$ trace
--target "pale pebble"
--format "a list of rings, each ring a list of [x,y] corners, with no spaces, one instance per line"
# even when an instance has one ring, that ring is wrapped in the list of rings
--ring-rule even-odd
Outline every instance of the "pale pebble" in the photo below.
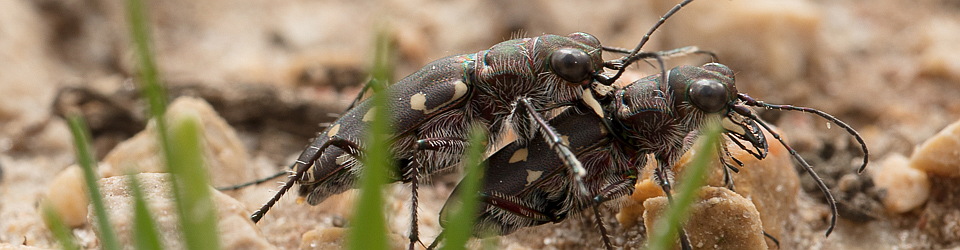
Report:
[[[196,120],[200,123],[201,131],[201,145],[206,166],[208,169],[211,183],[216,186],[223,186],[246,182],[257,178],[252,168],[247,165],[251,161],[245,148],[235,131],[214,110],[210,105],[203,100],[191,97],[182,97],[176,99],[169,107],[165,116],[168,124],[174,124],[185,119],[191,118]],[[166,168],[158,147],[155,121],[151,120],[146,129],[133,137],[121,143],[105,156],[99,170],[102,177],[108,177],[134,173],[159,173],[166,172]]]
[[[690,243],[695,249],[768,249],[765,239],[759,213],[751,201],[728,189],[715,187],[701,187],[699,191],[695,203],[691,205],[690,213],[684,228]],[[644,202],[646,210],[643,216],[648,238],[653,236],[659,230],[656,226],[665,211],[669,208],[667,199],[663,196],[649,199]]]
[[[56,175],[50,183],[39,208],[47,207],[48,206],[58,213],[65,225],[72,228],[80,227],[87,222],[87,216],[89,200],[84,182],[83,170],[78,165],[71,165]]]
[[[217,209],[216,213],[221,247],[225,249],[275,249],[276,247],[267,242],[265,237],[260,230],[248,217],[251,212],[237,200],[211,188],[211,198]],[[149,208],[156,225],[163,246],[169,249],[180,249],[184,247],[180,226],[176,214],[176,204],[172,196],[172,189],[169,174],[159,173],[143,173],[135,175],[139,181]],[[134,204],[133,199],[133,191],[129,186],[129,176],[118,176],[100,179],[99,183],[110,218],[111,226],[115,231],[121,244],[132,249],[133,241],[134,218],[133,213]],[[94,216],[91,212],[88,216],[93,220]]]
[[[889,156],[876,166],[870,172],[874,182],[877,187],[886,191],[882,201],[887,210],[897,213],[902,213],[910,211],[924,204],[930,195],[931,185],[927,175],[925,172],[909,167],[909,161],[905,156],[898,154]]]
[[[947,177],[960,177],[960,120],[948,126],[916,148],[916,149],[910,160],[910,167],[921,170],[929,174]]]

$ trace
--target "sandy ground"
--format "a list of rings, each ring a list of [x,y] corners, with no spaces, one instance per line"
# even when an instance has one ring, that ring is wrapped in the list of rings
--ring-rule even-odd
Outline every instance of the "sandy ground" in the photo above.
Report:
[[[172,95],[204,96],[238,132],[252,159],[248,164],[250,176],[265,176],[288,164],[320,127],[345,109],[367,75],[375,26],[389,26],[397,46],[396,78],[406,75],[431,61],[449,55],[476,52],[508,38],[583,31],[595,35],[607,46],[633,47],[660,15],[677,3],[673,1],[524,1],[301,1],[149,1],[155,49],[161,74]],[[654,35],[644,50],[660,50],[692,45],[717,53],[720,61],[736,71],[739,90],[761,100],[819,108],[845,121],[864,135],[873,165],[895,155],[910,156],[917,146],[960,117],[960,3],[948,0],[894,1],[762,0],[698,1],[683,9]],[[15,246],[56,247],[36,212],[38,203],[55,175],[74,162],[70,136],[58,108],[83,103],[99,157],[143,128],[143,104],[135,100],[133,56],[121,1],[0,1],[0,206],[0,248]],[[862,155],[858,146],[839,129],[824,126],[824,121],[805,114],[767,111],[761,117],[780,127],[800,154],[812,163],[835,191],[847,211],[843,212],[835,234],[824,239],[825,222],[816,212],[826,209],[820,194],[808,177],[801,176],[802,190],[781,240],[783,249],[931,249],[960,247],[960,189],[956,178],[930,176],[933,186],[927,204],[903,213],[893,213],[878,205],[882,195],[868,185],[850,190],[841,187],[845,177],[856,183],[870,183],[871,175],[852,175]],[[301,248],[301,234],[316,229],[340,227],[349,222],[350,193],[316,206],[297,205],[288,196],[259,226],[270,243],[282,248]],[[591,219],[573,218],[559,224],[531,228],[497,239],[500,244],[516,247],[570,249],[602,246]],[[436,215],[458,178],[454,175],[437,176],[432,186],[421,189],[421,233],[427,241],[439,232]],[[408,186],[394,185],[391,197],[391,232],[406,235]],[[614,208],[606,212],[617,245],[633,249],[644,241],[643,227],[617,227]],[[276,185],[265,185],[228,193],[252,210],[271,195]],[[121,104],[119,108],[56,97],[69,90],[99,93]],[[97,246],[88,223],[73,231],[89,247]],[[694,56],[670,60],[671,65],[704,63],[705,58]],[[637,70],[650,74],[653,68],[642,64]]]

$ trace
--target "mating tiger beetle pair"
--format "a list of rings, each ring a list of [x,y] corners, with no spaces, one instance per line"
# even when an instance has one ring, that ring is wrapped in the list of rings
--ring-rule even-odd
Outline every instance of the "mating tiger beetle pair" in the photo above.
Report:
[[[506,131],[513,131],[518,138],[487,158],[474,233],[478,237],[509,234],[520,228],[562,221],[570,215],[592,208],[599,220],[598,207],[604,202],[630,194],[649,154],[658,160],[653,179],[671,200],[671,168],[688,148],[701,127],[708,122],[723,122],[726,136],[760,160],[765,157],[769,146],[762,130],[766,130],[777,139],[816,181],[832,210],[828,236],[836,224],[836,204],[829,190],[809,165],[748,107],[808,112],[818,115],[840,126],[857,139],[865,154],[861,171],[867,164],[867,147],[857,132],[841,121],[821,111],[809,108],[764,103],[736,90],[733,70],[721,64],[709,63],[698,67],[680,66],[666,71],[662,58],[696,52],[693,47],[661,52],[639,52],[652,33],[670,17],[693,0],[685,0],[665,13],[632,50],[602,46],[597,38],[583,32],[565,36],[547,35],[505,41],[477,53],[452,56],[434,61],[389,87],[393,157],[398,164],[394,181],[413,183],[411,217],[410,248],[420,240],[417,230],[417,182],[433,174],[458,166],[467,144],[466,138],[471,125],[487,128],[488,145],[498,145]],[[352,189],[364,167],[358,159],[363,156],[365,131],[378,108],[364,100],[351,108],[319,134],[290,168],[294,173],[274,196],[251,216],[254,222],[258,222],[284,193],[298,183],[298,194],[313,206],[330,196]],[[653,59],[659,63],[660,72],[622,87],[612,85],[633,62]],[[728,169],[737,172],[738,168],[726,162],[724,156],[743,166],[722,147],[720,158],[724,164],[725,181],[731,182]],[[619,59],[603,61],[601,51],[626,54]],[[602,223],[599,227],[606,248],[613,248]],[[690,248],[681,229],[681,246]],[[435,248],[442,240],[442,234],[430,246]],[[545,116],[551,112],[561,112],[548,120]],[[445,211],[456,198],[450,198]],[[605,69],[616,71],[611,77]],[[452,196],[459,196],[458,187]]]

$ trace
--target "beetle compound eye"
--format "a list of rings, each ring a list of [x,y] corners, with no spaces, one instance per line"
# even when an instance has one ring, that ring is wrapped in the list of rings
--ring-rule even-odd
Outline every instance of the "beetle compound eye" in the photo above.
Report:
[[[712,113],[720,111],[724,108],[727,102],[727,92],[723,84],[714,80],[702,79],[694,83],[689,90],[689,96],[692,103],[697,107],[705,112]]]
[[[571,48],[561,48],[552,53],[550,60],[550,67],[553,73],[554,73],[563,79],[570,82],[577,83],[581,82],[589,78],[591,71],[590,62],[591,60],[590,56],[583,51]]]

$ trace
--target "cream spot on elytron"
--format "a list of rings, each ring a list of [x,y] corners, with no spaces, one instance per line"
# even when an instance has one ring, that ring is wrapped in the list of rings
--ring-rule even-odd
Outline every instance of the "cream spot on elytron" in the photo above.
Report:
[[[420,110],[422,111],[426,109],[426,98],[425,94],[421,93],[417,93],[410,97],[410,105],[411,109],[416,110]]]
[[[561,140],[564,145],[569,146],[570,144],[569,140],[569,136],[563,135],[565,136],[561,136]]]
[[[525,170],[527,171],[527,175],[526,182],[525,186],[528,186],[541,177],[543,171],[541,171]]]
[[[514,163],[527,160],[528,151],[527,148],[523,148],[514,152],[513,154],[508,161],[508,163]]]
[[[336,124],[328,131],[327,135],[328,137],[332,137],[338,134],[339,130],[341,125],[340,124]]]
[[[468,89],[468,86],[462,81],[458,81],[454,83],[455,91],[454,95],[452,99],[453,100],[459,99],[465,95]]]
[[[454,88],[455,92],[451,98],[445,102],[431,109],[424,110],[424,114],[429,114],[434,112],[461,98],[465,95],[468,89],[467,85],[463,81],[457,80],[459,81],[454,82]],[[413,101],[411,98],[411,102]]]
[[[368,122],[373,120],[376,112],[376,107],[373,107],[365,113],[362,119],[363,122]]]

